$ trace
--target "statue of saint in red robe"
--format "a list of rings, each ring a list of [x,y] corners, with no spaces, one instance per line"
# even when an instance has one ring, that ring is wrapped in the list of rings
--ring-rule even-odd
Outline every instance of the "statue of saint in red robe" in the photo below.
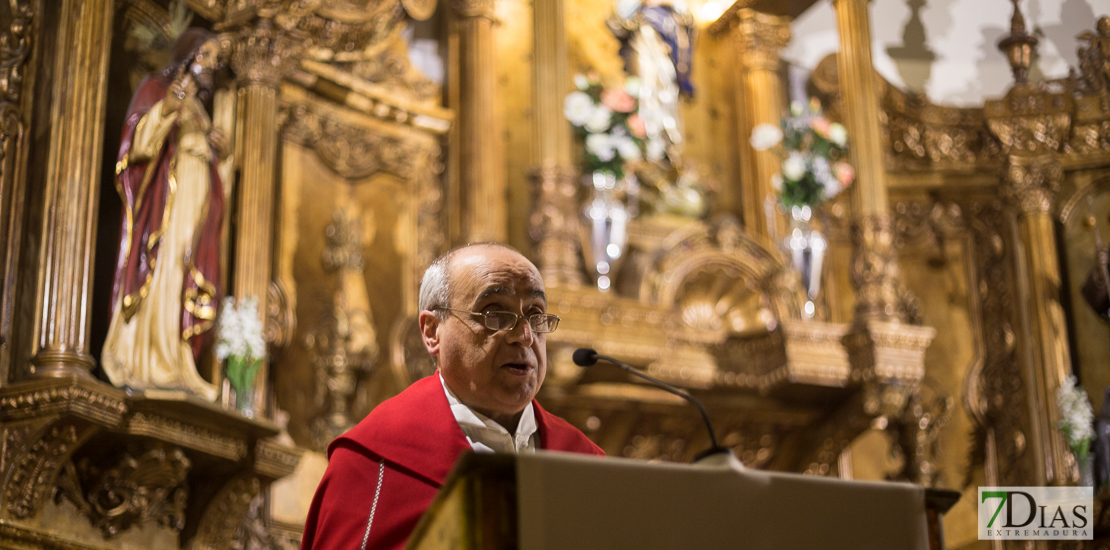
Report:
[[[121,237],[113,288],[111,322],[101,358],[102,367],[113,384],[141,390],[157,388],[184,390],[211,401],[217,397],[217,388],[202,378],[195,367],[201,351],[210,342],[219,302],[219,246],[224,203],[223,185],[218,167],[227,149],[224,134],[215,128],[201,100],[213,90],[213,72],[217,67],[218,44],[211,33],[196,28],[186,30],[174,45],[171,64],[163,71],[147,76],[137,89],[127,113],[116,168],[116,186],[123,202]]]

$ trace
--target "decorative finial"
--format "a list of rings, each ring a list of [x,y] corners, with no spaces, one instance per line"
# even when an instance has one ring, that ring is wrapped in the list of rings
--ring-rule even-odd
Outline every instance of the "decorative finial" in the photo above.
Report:
[[[1010,35],[999,42],[998,46],[1001,51],[1006,54],[1011,67],[1014,78],[1017,84],[1026,84],[1028,80],[1028,72],[1038,39],[1027,31],[1024,17],[1020,10],[1019,0],[1011,0],[1014,6],[1014,10],[1011,22]]]
[[[998,42],[998,49],[1003,51],[1010,62],[1010,69],[1013,73],[1013,80],[1020,84],[1029,83],[1029,67],[1032,63],[1033,53],[1037,47],[1037,37],[1031,35],[1026,28],[1026,18],[1021,13],[1021,9],[1018,5],[1018,0],[1010,0],[1013,4],[1013,16],[1010,20],[1010,35]]]

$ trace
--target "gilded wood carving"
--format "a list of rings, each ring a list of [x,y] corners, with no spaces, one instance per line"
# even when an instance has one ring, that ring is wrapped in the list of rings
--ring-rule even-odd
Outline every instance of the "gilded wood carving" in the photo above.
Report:
[[[184,482],[192,464],[181,449],[154,444],[145,449],[138,448],[125,451],[116,462],[94,462],[86,458],[75,464],[71,462],[66,463],[59,478],[55,500],[66,498],[100,530],[106,539],[112,537],[136,524],[151,522],[179,531],[184,527],[189,487]]]
[[[0,36],[0,243],[4,243],[0,254],[0,375],[7,376],[12,332],[16,270],[21,230],[21,205],[25,185],[22,181],[22,162],[25,121],[23,93],[27,59],[31,51],[35,20],[31,1],[10,2],[11,19],[7,29]]]
[[[900,90],[876,74],[882,107],[884,146],[884,165],[891,171],[929,170],[942,172],[976,170],[995,165],[1000,161],[1000,149],[997,141],[986,128],[983,108],[957,108],[935,105],[923,97]],[[831,104],[831,110],[834,114],[839,111],[839,88],[835,56],[829,56],[820,62],[813,72],[812,82]]]

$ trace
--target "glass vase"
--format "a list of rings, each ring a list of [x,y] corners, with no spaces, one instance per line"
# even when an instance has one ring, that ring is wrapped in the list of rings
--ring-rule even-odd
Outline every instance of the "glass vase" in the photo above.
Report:
[[[1095,487],[1094,462],[1094,453],[1088,452],[1082,457],[1076,456],[1076,461],[1079,475],[1078,486],[1085,487]]]
[[[808,319],[813,318],[816,312],[816,303],[820,290],[824,261],[827,248],[827,241],[820,232],[812,227],[813,208],[806,206],[794,206],[789,209],[789,232],[782,245],[794,268],[801,276],[806,295],[806,301],[803,306],[802,317]]]
[[[613,173],[605,171],[596,171],[587,176],[585,182],[590,192],[583,210],[584,226],[583,249],[588,271],[594,276],[598,289],[605,293],[611,289],[616,272],[625,255],[628,238],[628,221],[637,214],[637,199],[635,176],[627,175],[619,181]]]
[[[237,411],[245,417],[250,418],[255,418],[255,393],[254,388],[250,386],[243,388],[232,387],[235,393],[235,407]]]
[[[247,358],[233,355],[227,358],[225,364],[225,374],[235,395],[235,407],[244,417],[253,418],[256,413],[256,387],[255,380],[262,363],[260,359]]]

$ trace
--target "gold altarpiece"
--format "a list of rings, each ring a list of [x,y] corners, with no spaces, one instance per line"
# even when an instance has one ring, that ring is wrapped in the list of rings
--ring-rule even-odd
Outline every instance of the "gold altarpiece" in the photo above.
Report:
[[[1110,351],[1109,329],[1082,305],[1078,290],[1094,260],[1092,221],[1110,236],[1110,84],[1097,46],[1110,39],[1097,27],[1074,79],[1041,84],[1026,83],[1021,49],[1031,44],[1016,16],[1009,43],[1016,84],[1005,97],[968,110],[937,106],[889,85],[872,71],[867,0],[835,0],[842,51],[815,69],[811,85],[851,133],[858,182],[821,216],[831,251],[817,319],[802,319],[800,277],[784,264],[762,205],[777,161],[747,144],[753,126],[778,119],[786,100],[778,53],[790,41],[790,22],[814,2],[739,1],[700,33],[693,72],[702,95],[685,105],[687,155],[717,188],[707,220],[646,215],[631,224],[629,257],[612,291],[598,292],[581,266],[577,153],[561,108],[573,72],[595,69],[608,79],[621,72],[616,42],[604,27],[608,0],[458,0],[438,5],[430,0],[189,0],[195,24],[217,31],[228,70],[214,103],[235,139],[234,207],[225,227],[226,283],[232,293],[260,295],[272,353],[259,392],[265,404],[259,420],[173,392],[119,390],[94,377],[103,336],[117,208],[110,167],[125,106],[139,75],[157,64],[128,43],[128,28],[138,22],[168,31],[171,6],[158,0],[13,0],[0,8],[0,241],[4,252],[0,266],[0,545],[24,548],[293,547],[329,440],[432,368],[413,328],[416,285],[424,267],[447,246],[478,239],[503,239],[532,255],[548,282],[551,310],[565,319],[549,343],[550,366],[541,401],[590,435],[611,455],[683,462],[707,444],[696,415],[682,403],[602,368],[582,371],[569,360],[574,347],[591,346],[695,392],[706,402],[723,442],[748,466],[844,477],[896,478],[973,493],[975,484],[1028,485],[1075,483],[1076,468],[1055,429],[1054,389],[1075,364],[1097,408],[1110,377],[1100,365]],[[447,75],[441,87],[411,66],[404,27],[415,19],[439,41]],[[974,498],[965,497],[945,519],[949,546],[974,545]],[[112,501],[108,490],[119,485],[155,498]],[[219,369],[209,360],[201,374],[220,383]]]

